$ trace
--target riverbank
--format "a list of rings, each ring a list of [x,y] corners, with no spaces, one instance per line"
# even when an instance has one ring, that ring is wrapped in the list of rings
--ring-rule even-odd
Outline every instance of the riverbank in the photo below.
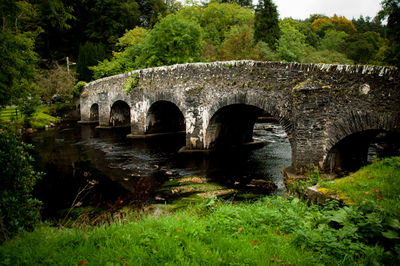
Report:
[[[367,198],[351,206],[339,207],[334,201],[324,205],[308,205],[296,198],[285,198],[277,196],[263,198],[255,202],[227,203],[215,197],[187,204],[186,208],[174,208],[169,205],[153,205],[140,212],[135,212],[125,209],[115,214],[102,225],[96,227],[80,224],[73,227],[53,227],[43,224],[36,228],[34,232],[22,234],[0,246],[0,256],[4,265],[27,264],[62,264],[95,265],[114,264],[133,265],[182,264],[186,265],[209,264],[240,264],[263,265],[267,264],[286,265],[316,265],[337,264],[341,265],[356,264],[398,264],[400,247],[398,233],[400,229],[398,218],[391,210],[389,206],[380,206],[379,202]],[[375,163],[381,166],[382,171],[374,174],[374,180],[380,180],[380,173],[384,176],[393,172],[383,170],[391,168],[398,174],[398,158]],[[397,207],[400,202],[397,194],[393,202]],[[400,188],[400,184],[397,182],[388,187]]]
[[[31,133],[36,130],[49,128],[53,127],[57,124],[65,120],[77,120],[80,118],[75,115],[77,114],[70,114],[74,112],[74,104],[59,103],[49,105],[40,105],[36,110],[29,122],[30,124],[30,128],[24,128],[24,122],[25,118],[23,114],[15,107],[8,107],[0,111],[0,121],[7,123],[14,123],[17,128],[24,129],[27,133]]]

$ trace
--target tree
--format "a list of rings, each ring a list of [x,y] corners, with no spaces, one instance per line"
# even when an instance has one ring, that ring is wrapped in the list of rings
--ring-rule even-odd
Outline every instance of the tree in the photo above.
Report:
[[[381,19],[387,18],[387,30],[389,42],[388,48],[385,54],[385,61],[390,64],[392,64],[396,66],[400,66],[400,33],[399,35],[400,29],[400,0],[385,0],[381,2],[382,10],[378,14],[379,18]]]
[[[164,17],[170,13],[169,8],[166,3],[162,0],[138,0],[139,8],[141,14],[140,21],[140,26],[147,28],[151,28],[158,22],[160,18]],[[174,5],[171,5],[170,8],[174,9]],[[128,28],[132,28],[134,27],[130,27]]]
[[[279,22],[278,18],[279,16],[276,5],[270,0],[260,0],[255,10],[254,31],[254,36],[255,42],[263,41],[269,45],[273,50],[276,42],[279,38],[280,34]]]
[[[333,30],[335,29],[335,25],[334,24],[329,18],[325,17],[320,17],[322,18],[318,18],[313,21],[312,24],[314,30],[322,39],[324,36],[326,31],[327,32],[329,30]]]
[[[161,20],[146,37],[143,42],[140,53],[140,55],[136,60],[136,65],[141,68],[168,65],[179,63],[193,62],[200,58],[201,52],[201,44],[202,40],[201,33],[201,29],[199,25],[193,22],[187,20],[177,15],[171,14]]]
[[[116,46],[118,48],[118,52],[113,52],[113,58],[110,60],[106,59],[95,66],[89,67],[89,69],[93,71],[93,78],[96,79],[104,77],[122,73],[135,70],[136,68],[136,64],[135,62],[137,58],[141,53],[141,49],[143,41],[149,33],[149,31],[141,27],[135,27],[134,29],[126,32],[122,37],[118,39]]]
[[[225,38],[223,43],[218,51],[218,60],[231,60],[250,59],[254,59],[255,56],[253,34],[253,29],[246,25],[240,26],[232,27],[230,31]]]
[[[353,19],[352,22],[356,28],[359,33],[371,32],[375,32],[381,34],[379,35],[384,36],[385,30],[385,28],[381,23],[378,16],[372,19],[368,16],[364,18],[362,15],[357,19]]]
[[[346,39],[345,52],[348,58],[352,60],[357,64],[366,64],[370,62],[374,57],[377,52],[377,50],[375,50],[373,45],[365,38],[360,34],[355,34],[351,35]]]
[[[56,94],[60,96],[63,101],[67,101],[72,100],[73,96],[73,91],[76,81],[74,73],[71,71],[68,72],[66,68],[56,64],[51,69],[47,70],[42,70],[40,75],[38,76],[37,81],[41,94],[46,100],[47,102],[51,102],[52,96]]]
[[[337,31],[342,31],[348,34],[351,34],[357,32],[357,30],[353,23],[342,16],[338,16],[335,14],[334,16],[330,18],[334,24]]]
[[[306,48],[305,40],[305,36],[301,33],[293,26],[291,25],[292,23],[290,19],[286,19],[281,22],[280,25],[281,32],[281,36],[277,44],[277,52],[280,57],[285,61],[292,62],[301,62],[305,54],[305,46]]]
[[[114,46],[119,37],[124,33],[126,29],[131,29],[140,24],[140,7],[138,3],[134,1],[125,0],[121,1],[111,0],[95,0],[93,5],[89,10],[89,20],[86,28],[85,33],[89,41],[95,43],[103,43],[105,46],[106,52],[111,52],[114,48]]]
[[[37,17],[35,22],[42,30],[38,36],[36,43],[37,45],[37,50],[41,57],[48,59],[50,63],[55,60],[59,59],[60,53],[58,52],[65,42],[66,31],[71,28],[71,24],[76,18],[73,14],[73,9],[69,2],[64,0],[38,0],[34,1],[31,1],[37,12]]]
[[[357,30],[353,23],[342,16],[338,16],[335,14],[334,16],[330,18],[324,17],[316,19],[312,22],[313,27],[316,32],[319,36],[323,37],[328,30],[331,30],[342,31],[348,34],[351,34],[356,32]]]
[[[331,50],[343,53],[345,50],[346,39],[349,35],[342,31],[330,30],[328,30],[325,34],[324,38],[321,40],[320,45],[320,50]]]
[[[252,1],[250,0],[219,0],[221,1],[217,1],[215,2],[226,3],[237,4],[244,7],[252,7],[253,5],[252,6]]]
[[[320,38],[319,37],[313,29],[312,24],[306,21],[300,21],[295,24],[295,25],[298,30],[304,35],[306,39],[305,40],[306,44],[307,44],[315,48],[316,47],[319,45]]]
[[[98,43],[99,44],[88,42],[83,45],[80,46],[79,53],[79,59],[77,65],[77,67],[78,79],[84,81],[90,81],[92,78],[93,72],[88,67],[93,66],[105,58],[105,50],[102,44]]]
[[[34,50],[35,46],[34,39],[37,34],[29,31],[25,32],[24,29],[19,26],[18,21],[22,21],[18,18],[24,17],[24,11],[19,4],[14,1],[0,1],[0,15],[3,20],[3,24],[0,33],[0,106],[4,106],[11,103],[15,103],[17,98],[21,97],[34,87],[34,78],[37,72],[37,56]]]
[[[129,47],[137,45],[142,43],[144,39],[148,34],[149,30],[146,29],[141,27],[136,27],[133,29],[125,32],[123,36],[119,38],[117,43],[116,46],[119,50],[123,50]]]
[[[192,6],[183,8],[178,14],[188,20],[196,22],[201,26],[203,33],[203,38],[208,43],[213,45],[217,49],[221,44],[227,34],[233,26],[251,25],[254,24],[254,16],[251,9],[245,8],[237,4],[233,4],[212,2],[205,7]]]

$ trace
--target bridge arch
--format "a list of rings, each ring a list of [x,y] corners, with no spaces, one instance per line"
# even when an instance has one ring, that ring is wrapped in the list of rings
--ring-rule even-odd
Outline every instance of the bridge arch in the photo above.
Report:
[[[221,108],[216,112],[214,114],[210,120],[207,128],[205,140],[205,145],[207,149],[223,149],[238,145],[245,143],[249,143],[253,141],[253,129],[257,119],[263,112],[260,108],[254,106],[242,104],[231,104],[233,105],[228,105]]]
[[[159,133],[169,133],[185,131],[185,119],[183,114],[178,106],[174,103],[170,101],[163,100],[159,100],[154,102],[150,107],[147,112],[146,123],[146,134]]]
[[[99,121],[99,105],[97,103],[93,103],[90,108],[90,119],[88,120],[93,121]],[[80,105],[79,106],[80,108]]]
[[[251,142],[252,136],[252,131],[258,115],[265,113],[269,114],[276,119],[286,133],[290,143],[292,151],[292,159],[293,157],[293,126],[290,119],[290,115],[287,110],[276,105],[276,99],[269,98],[268,95],[256,94],[232,94],[220,99],[210,107],[208,113],[211,114],[205,122],[207,126],[204,136],[204,148],[208,149],[213,147],[215,145],[216,139],[221,137],[230,130],[232,133],[233,125],[230,118],[227,116],[228,128],[222,129],[221,118],[224,119],[224,113],[231,111],[236,114],[241,116],[242,128],[236,131],[237,136],[229,136],[235,139],[234,146],[241,138],[243,142]],[[243,133],[239,133],[240,130]]]
[[[111,107],[110,115],[110,119],[109,122],[112,127],[126,127],[130,126],[131,122],[131,115],[130,108],[129,104],[124,101],[120,100],[116,100]]]
[[[328,127],[323,166],[324,170],[330,172],[347,172],[357,170],[368,162],[368,154],[375,144],[380,146],[376,152],[378,156],[392,155],[400,155],[400,121],[398,117],[389,115],[377,115],[373,113],[365,112],[353,112],[345,116],[346,118],[332,124]],[[379,143],[385,143],[381,145]]]

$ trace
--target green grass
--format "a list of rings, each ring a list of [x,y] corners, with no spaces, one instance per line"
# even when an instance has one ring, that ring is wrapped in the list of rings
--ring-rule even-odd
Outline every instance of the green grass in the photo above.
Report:
[[[348,178],[353,178],[354,182],[334,182],[325,184],[346,184],[341,188],[355,204],[351,206],[340,207],[334,202],[328,203],[324,206],[308,205],[296,198],[264,197],[255,202],[226,203],[216,197],[187,199],[181,207],[177,207],[175,203],[171,205],[156,205],[145,207],[146,211],[140,213],[125,209],[111,217],[104,219],[102,225],[90,226],[84,223],[68,227],[52,227],[43,223],[32,232],[25,232],[0,245],[0,265],[40,264],[51,265],[157,265],[161,264],[178,265],[330,265],[398,265],[400,261],[400,224],[397,209],[400,204],[398,189],[400,157],[395,157],[377,162],[362,169]],[[187,188],[203,185],[212,192],[219,192],[212,186],[207,187],[207,179],[199,177],[185,177],[165,183],[170,189]],[[381,196],[377,196],[376,188],[380,190]],[[364,193],[373,189],[375,193]]]
[[[393,157],[377,161],[344,178],[322,182],[319,189],[322,193],[339,195],[347,204],[356,204],[358,205],[369,200],[371,200],[388,212],[392,213],[400,217],[400,206],[399,202],[400,198],[400,157]]]
[[[50,124],[51,123],[57,123],[61,120],[59,118],[55,116],[56,111],[58,107],[54,105],[52,106],[45,106],[43,105],[38,107],[30,122],[33,129],[41,129]],[[17,119],[10,119],[10,117],[2,117],[1,120],[3,122],[9,122],[13,121],[17,124],[22,126],[24,122],[24,117],[19,111],[18,115],[19,114]],[[6,109],[9,110],[11,109],[14,110],[17,108],[13,107],[10,107]],[[5,110],[0,111],[4,113]]]
[[[360,240],[358,233],[345,227],[340,229],[330,227],[329,223],[337,218],[338,211],[328,207],[320,210],[317,206],[308,206],[297,199],[285,199],[281,197],[267,197],[253,203],[224,204],[213,199],[173,212],[166,211],[169,208],[160,208],[152,214],[139,216],[129,215],[119,219],[110,225],[95,227],[65,228],[60,229],[44,225],[37,228],[34,232],[24,233],[0,246],[0,264],[6,265],[35,264],[55,265],[76,265],[84,262],[90,265],[155,265],[161,264],[180,265],[215,265],[219,264],[262,265],[324,265],[328,264],[345,265],[357,263],[364,264],[383,262],[386,255],[381,247],[367,244]],[[345,212],[353,216],[356,211],[350,209]]]
[[[9,121],[13,120],[14,116],[16,113],[17,107],[7,107],[7,108],[0,110],[0,121]],[[19,110],[18,111],[18,116],[22,115],[21,114]]]

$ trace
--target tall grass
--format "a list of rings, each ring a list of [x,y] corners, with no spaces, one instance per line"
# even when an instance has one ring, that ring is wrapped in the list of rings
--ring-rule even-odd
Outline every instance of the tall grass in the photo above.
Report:
[[[358,205],[368,200],[371,200],[375,202],[384,210],[395,215],[395,216],[400,217],[400,206],[399,202],[400,198],[400,157],[393,157],[376,161],[375,163],[368,165],[344,178],[323,182],[319,185],[324,193],[333,194],[340,194],[349,203]]]
[[[296,199],[290,200],[279,197],[263,198],[255,203],[224,204],[220,203],[202,204],[172,213],[165,213],[161,215],[145,215],[138,220],[131,216],[109,226],[59,229],[43,225],[31,233],[25,233],[6,243],[0,247],[1,263],[5,265],[30,264],[50,264],[75,265],[86,262],[90,265],[112,265],[116,264],[141,265],[157,265],[161,264],[186,265],[244,264],[255,265],[303,265],[348,264],[358,261],[377,262],[383,255],[383,249],[373,245],[369,246],[342,232],[342,237],[334,232],[338,230],[328,227],[330,208],[321,210],[315,206],[310,207]]]

